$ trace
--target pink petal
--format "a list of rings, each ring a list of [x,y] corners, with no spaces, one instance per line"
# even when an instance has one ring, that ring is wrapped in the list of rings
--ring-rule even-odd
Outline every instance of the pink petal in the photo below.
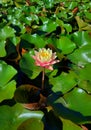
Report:
[[[46,66],[44,67],[50,70],[53,70],[53,67],[51,66]]]

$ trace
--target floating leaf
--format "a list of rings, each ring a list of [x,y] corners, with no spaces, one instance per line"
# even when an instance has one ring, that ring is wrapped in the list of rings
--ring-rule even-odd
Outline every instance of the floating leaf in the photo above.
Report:
[[[85,15],[87,19],[91,20],[91,13],[87,11],[85,11]]]
[[[12,66],[8,65],[3,61],[0,61],[0,102],[4,100],[5,99],[9,99],[13,97],[15,89],[16,89],[16,82],[13,80],[11,80],[13,77],[17,72]]]
[[[86,45],[80,48],[75,50],[72,54],[68,55],[68,57],[71,61],[79,66],[83,66],[89,63],[91,63],[91,45]]]
[[[13,80],[11,81],[7,84],[2,86],[0,86],[0,102],[6,99],[10,99],[13,98],[15,90],[16,90],[16,82]]]
[[[59,76],[52,78],[50,78],[49,82],[50,80],[50,84],[54,85],[53,86],[52,88],[53,92],[60,92],[65,93],[73,88],[77,83],[75,77],[76,79],[75,74],[75,73],[70,71],[69,73],[62,72]]]
[[[83,130],[81,127],[69,120],[68,120],[61,118],[63,125],[63,130]]]
[[[61,118],[72,121],[73,122],[77,124],[87,123],[85,122],[87,122],[87,118],[84,116],[78,111],[71,109],[65,97],[66,96],[60,97],[59,93],[55,93],[54,93],[52,97],[52,94],[50,98],[48,98],[48,102],[50,106],[51,105],[56,115],[61,119]],[[54,99],[54,94],[55,94],[55,98]],[[76,106],[75,102],[74,103]],[[81,103],[80,104],[81,106]]]
[[[12,42],[16,47],[17,43],[18,45],[20,41],[20,37],[12,37],[11,40]]]
[[[40,36],[37,34],[29,35],[31,34],[25,34],[22,36],[22,40],[23,39],[27,41],[31,44],[34,44],[36,47],[41,48],[45,46],[46,44],[45,40]]]
[[[56,30],[56,27],[59,25],[54,21],[49,20],[49,21],[45,23],[41,26],[40,25],[40,30],[42,30],[42,31],[50,33]]]
[[[57,44],[57,48],[61,50],[63,54],[68,54],[72,52],[76,47],[75,43],[72,42],[69,38],[65,36],[61,36],[59,40],[58,38]]]
[[[40,68],[36,66],[34,61],[32,57],[31,58],[31,54],[27,53],[25,54],[24,54],[20,61],[20,65],[21,69],[24,73],[28,75],[29,78],[33,79],[37,77],[41,71],[41,69],[38,69]]]
[[[5,43],[7,42],[3,40],[0,42],[0,57],[2,57],[6,56]]]
[[[68,6],[69,4],[68,8],[71,10],[78,6],[77,3],[77,1],[72,1],[69,3],[68,1]]]
[[[91,94],[91,81],[87,80],[81,80],[78,85],[80,85],[78,86],[88,92],[88,94]],[[85,76],[85,78],[86,78],[86,77]]]
[[[0,35],[0,39],[4,39],[4,40],[9,37],[13,37],[15,33],[15,30],[12,28],[8,26],[6,26],[2,29],[1,30]]]
[[[0,61],[0,87],[2,87],[8,83],[13,77],[17,72],[13,67],[7,64],[3,61]]]
[[[67,33],[70,33],[72,30],[72,26],[69,24],[65,24],[62,26],[66,29]]]
[[[74,88],[76,89],[72,89],[74,90],[64,95],[64,99],[66,102],[69,109],[76,111],[80,113],[85,116],[90,116],[91,118],[91,95],[87,94],[83,89],[79,88]]]
[[[30,118],[32,119],[29,119],[25,121],[19,126],[17,130],[30,130],[28,129],[33,130],[44,130],[44,126],[43,122],[39,119],[35,118]]]
[[[79,70],[79,75],[80,79],[87,80],[91,81],[91,74],[90,76],[91,70],[91,64],[88,64],[85,66],[86,67]]]
[[[9,130],[9,129],[13,130],[17,130],[20,125],[25,121],[28,119],[32,120],[32,118],[35,118],[35,120],[39,120],[41,122],[42,117],[43,119],[43,112],[41,111],[30,111],[26,109],[24,109],[21,105],[17,104],[12,107],[4,105],[5,106],[0,106],[0,130]],[[43,128],[43,123],[42,126]]]
[[[91,44],[91,37],[89,32],[85,31],[78,31],[74,33],[71,35],[72,42],[73,40],[74,44],[75,42],[77,46],[80,47],[81,47],[85,45]]]

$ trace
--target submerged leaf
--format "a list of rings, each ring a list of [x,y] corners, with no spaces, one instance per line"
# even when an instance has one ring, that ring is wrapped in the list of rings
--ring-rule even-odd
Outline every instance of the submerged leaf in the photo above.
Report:
[[[40,99],[40,89],[39,89],[36,87],[32,85],[28,84],[26,84],[19,86],[16,90],[14,96],[15,100],[20,103],[34,103],[39,101]]]
[[[40,93],[40,89],[35,86],[27,84],[23,85],[22,85],[17,88],[14,94],[14,99],[15,97],[16,102],[22,103],[23,106],[28,109],[33,110],[37,110],[41,108],[44,108],[46,105],[46,97],[45,97]]]

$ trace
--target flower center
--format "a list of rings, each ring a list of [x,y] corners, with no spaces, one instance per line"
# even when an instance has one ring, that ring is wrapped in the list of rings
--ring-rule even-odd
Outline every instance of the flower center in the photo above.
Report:
[[[50,61],[52,55],[52,51],[48,49],[49,50],[44,49],[40,49],[39,54],[39,58],[42,62],[46,62]]]
[[[42,52],[41,51],[40,56],[44,57],[48,57],[49,55],[49,53],[47,52]]]

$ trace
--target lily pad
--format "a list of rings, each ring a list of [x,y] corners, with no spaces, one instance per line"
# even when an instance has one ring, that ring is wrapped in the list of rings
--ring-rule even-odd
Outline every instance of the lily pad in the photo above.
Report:
[[[14,68],[3,61],[0,61],[0,87],[1,87],[6,84],[14,77],[17,72]]]
[[[29,55],[29,53],[24,54],[20,61],[20,64],[19,62],[21,70],[26,74],[27,74],[28,77],[32,79],[36,78],[40,73],[41,71],[41,69],[35,65],[35,62],[33,58],[32,57],[31,51]]]
[[[5,43],[7,42],[4,40],[3,39],[0,43],[0,57],[2,57],[6,56]]]
[[[61,36],[59,40],[58,38],[57,44],[57,48],[61,50],[63,54],[68,54],[72,52],[76,47],[75,43],[71,41],[68,37],[64,36]]]
[[[3,61],[0,61],[0,102],[4,100],[5,99],[11,99],[13,97],[15,89],[16,89],[16,81],[15,80],[11,80],[15,75],[17,72],[12,66],[8,65]]]
[[[44,130],[44,126],[43,122],[39,119],[35,118],[30,118],[32,119],[29,119],[25,121],[19,126],[17,130],[30,130],[28,129],[33,130]]]
[[[69,120],[63,119],[61,117],[63,125],[63,130],[83,130],[81,127]]]
[[[78,31],[76,32],[75,32],[71,34],[71,38],[74,43],[77,43],[75,44],[79,47],[83,47],[81,46],[87,45],[91,43],[91,37],[89,32],[87,31]]]
[[[29,120],[28,119],[32,121],[32,118],[35,118],[36,122],[37,120],[40,121],[40,125],[38,126],[41,126],[43,129],[43,125],[41,121],[41,120],[43,117],[43,112],[39,111],[30,111],[26,109],[25,109],[19,104],[17,104],[13,106],[12,107],[4,105],[5,106],[0,106],[0,130],[8,130],[12,129],[13,130],[17,130],[20,125],[25,121],[28,122],[25,120]],[[34,126],[35,125],[31,126],[33,128]]]
[[[13,98],[15,90],[16,90],[16,82],[13,80],[11,81],[7,84],[3,86],[0,86],[0,102],[6,99],[10,99]]]
[[[15,32],[15,30],[9,26],[5,26],[2,30],[1,28],[0,37],[0,39],[4,39],[4,40],[9,37],[13,37]]]
[[[72,89],[74,86],[75,88],[75,86],[77,83],[75,77],[75,73],[71,71],[69,73],[61,72],[63,73],[58,76],[53,78],[50,78],[49,82],[50,80],[50,84],[54,85],[52,87],[53,92],[60,92],[65,93]]]
[[[86,45],[80,48],[75,50],[72,54],[68,55],[68,57],[71,61],[79,66],[83,66],[89,63],[91,63],[91,45]]]
[[[70,92],[64,95],[64,99],[66,102],[69,109],[76,111],[80,113],[85,116],[90,116],[91,118],[91,95],[87,94],[86,91],[80,88],[74,88],[73,91]]]
[[[24,34],[23,36],[22,34],[22,39],[23,39],[29,42],[30,44],[34,44],[36,47],[41,48],[45,46],[46,44],[45,40],[40,36],[37,34],[29,35],[31,34]]]

